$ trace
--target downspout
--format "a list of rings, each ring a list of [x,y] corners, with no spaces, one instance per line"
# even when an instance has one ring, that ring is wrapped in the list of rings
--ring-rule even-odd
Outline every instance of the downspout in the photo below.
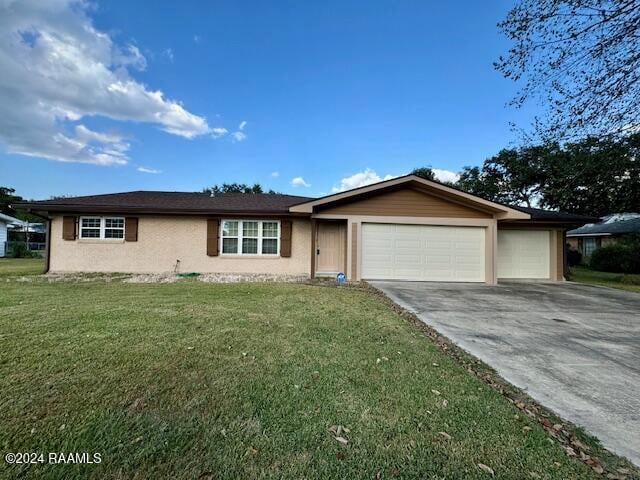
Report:
[[[563,229],[561,234],[562,236],[562,251],[563,259],[562,264],[563,262],[562,280],[566,280],[567,278],[568,271],[567,250],[567,235],[566,237],[567,228]]]
[[[45,261],[43,271],[42,273],[45,274],[49,272],[50,266],[50,255],[51,243],[50,239],[51,225],[51,219],[47,217],[46,224],[46,234],[45,243],[46,241],[45,250]]]
[[[313,217],[311,220],[311,273],[310,278],[313,279],[315,278],[316,262],[316,254],[317,250],[316,241],[316,232],[317,226],[316,221]]]

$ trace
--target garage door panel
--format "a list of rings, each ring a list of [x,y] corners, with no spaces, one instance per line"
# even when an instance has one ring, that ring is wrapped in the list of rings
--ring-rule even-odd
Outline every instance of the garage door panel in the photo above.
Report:
[[[400,251],[395,253],[394,257],[396,262],[403,263],[421,263],[421,264],[425,263],[425,257],[418,252],[415,251],[411,252],[412,251],[406,252]]]
[[[370,226],[370,231],[373,233],[381,233],[379,234],[391,233],[395,231],[394,225],[392,224],[369,224]]]
[[[426,281],[452,281],[485,282],[485,229],[478,227],[457,227],[412,225],[374,224],[364,223],[362,231],[362,277],[372,279],[392,279]]]
[[[550,230],[498,230],[498,278],[505,279],[550,279],[550,256],[551,234]]]
[[[425,242],[423,242],[418,239],[397,239],[395,242],[395,247],[398,249],[416,249],[420,248],[423,244]]]

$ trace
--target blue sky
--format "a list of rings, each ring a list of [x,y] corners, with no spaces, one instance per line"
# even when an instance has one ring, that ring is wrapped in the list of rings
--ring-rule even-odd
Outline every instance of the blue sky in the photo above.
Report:
[[[315,196],[387,176],[400,175],[424,164],[456,173],[465,165],[475,165],[517,140],[508,122],[528,126],[533,109],[517,110],[505,106],[517,87],[494,70],[491,63],[510,46],[496,28],[513,2],[333,1],[99,2],[87,5],[60,0],[45,9],[35,0],[1,13],[0,32],[5,57],[13,55],[16,60],[0,67],[17,73],[4,83],[0,79],[0,99],[11,115],[0,126],[0,185],[12,186],[26,198],[47,198],[52,195],[77,195],[142,189],[199,191],[204,186],[225,182],[259,182],[266,187],[293,194]],[[19,62],[21,58],[29,60],[29,68]]]

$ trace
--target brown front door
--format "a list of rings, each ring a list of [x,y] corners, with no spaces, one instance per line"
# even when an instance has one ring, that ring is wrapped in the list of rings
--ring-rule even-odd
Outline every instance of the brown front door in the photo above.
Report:
[[[346,226],[344,222],[319,222],[317,226],[316,237],[316,273],[335,273],[344,271],[345,261],[346,231]]]

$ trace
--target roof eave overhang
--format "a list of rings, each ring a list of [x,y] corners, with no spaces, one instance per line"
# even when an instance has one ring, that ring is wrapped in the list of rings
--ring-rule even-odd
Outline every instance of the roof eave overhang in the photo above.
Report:
[[[271,216],[276,217],[297,216],[297,214],[284,210],[249,210],[245,211],[231,210],[180,209],[157,208],[128,206],[104,205],[86,205],[82,206],[74,205],[61,205],[49,204],[45,205],[35,204],[20,204],[20,207],[32,213],[52,214],[59,213],[77,213],[112,214],[116,213],[123,214],[145,214],[168,215],[189,215],[212,216]]]
[[[446,195],[459,202],[463,202],[473,208],[474,207],[480,210],[489,211],[498,219],[517,219],[526,220],[532,218],[529,214],[507,206],[486,200],[454,188],[413,175],[406,176],[384,181],[343,192],[326,196],[318,199],[291,206],[289,212],[294,213],[313,214],[318,208],[328,206],[334,203],[347,201],[351,199],[356,200],[369,194],[399,186],[413,184],[421,186],[428,190],[432,190],[437,193]]]
[[[589,233],[573,234],[567,233],[567,237],[582,237],[601,236],[611,236],[614,234],[612,233]]]
[[[506,219],[505,224],[509,223],[512,224],[543,224],[553,226],[576,229],[583,226],[588,223],[593,223],[593,219],[589,217],[585,217],[584,219],[574,218],[531,218],[527,220],[513,219]]]

